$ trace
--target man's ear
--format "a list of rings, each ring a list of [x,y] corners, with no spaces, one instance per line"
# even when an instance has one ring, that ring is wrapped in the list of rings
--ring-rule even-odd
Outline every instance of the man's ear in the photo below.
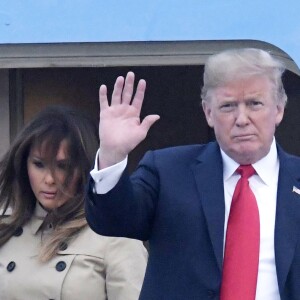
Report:
[[[212,112],[210,103],[209,103],[206,101],[202,101],[202,107],[208,124],[212,129],[213,127],[213,123]]]
[[[284,114],[284,112],[285,108],[283,104],[278,104],[277,107],[276,123],[276,127],[277,125],[278,127],[281,122],[283,118]]]

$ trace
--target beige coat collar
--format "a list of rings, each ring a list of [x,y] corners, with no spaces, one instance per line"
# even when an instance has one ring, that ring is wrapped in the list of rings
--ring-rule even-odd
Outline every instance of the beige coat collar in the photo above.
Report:
[[[32,234],[36,234],[40,228],[47,214],[47,211],[44,210],[38,202],[37,202],[34,213],[30,221],[30,226]]]

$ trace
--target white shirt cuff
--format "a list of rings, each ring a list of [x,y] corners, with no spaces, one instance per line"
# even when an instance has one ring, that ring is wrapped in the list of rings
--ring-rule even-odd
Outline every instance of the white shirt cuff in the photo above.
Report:
[[[91,170],[90,174],[93,179],[95,183],[94,190],[95,193],[100,194],[104,194],[110,191],[117,183],[126,167],[127,163],[128,157],[127,157],[122,161],[116,164],[101,170],[98,169],[98,155],[99,151],[98,149],[95,160],[94,168],[95,169]]]

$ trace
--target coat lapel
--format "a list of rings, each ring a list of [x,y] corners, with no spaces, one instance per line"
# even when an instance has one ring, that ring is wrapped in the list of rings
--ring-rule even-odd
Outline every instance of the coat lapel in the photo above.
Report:
[[[219,147],[216,143],[210,143],[199,156],[196,164],[192,167],[200,197],[207,223],[208,229],[214,252],[220,271],[222,270],[223,252],[224,224],[225,205],[224,200],[223,173],[223,169],[222,160]]]
[[[276,266],[279,289],[282,293],[293,258],[297,243],[300,221],[300,194],[292,190],[300,189],[300,164],[299,160],[287,155],[278,147],[278,151],[280,162],[280,166],[278,184],[276,213],[275,234],[275,254]]]

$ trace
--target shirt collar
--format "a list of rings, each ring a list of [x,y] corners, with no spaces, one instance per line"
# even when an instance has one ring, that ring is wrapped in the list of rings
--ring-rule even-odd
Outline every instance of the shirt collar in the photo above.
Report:
[[[268,185],[272,185],[277,184],[279,168],[279,162],[276,145],[275,138],[273,138],[269,153],[259,161],[253,164],[254,169],[263,182]],[[221,149],[221,153],[223,162],[223,176],[225,181],[231,177],[235,172],[239,165],[239,164],[232,159]]]

